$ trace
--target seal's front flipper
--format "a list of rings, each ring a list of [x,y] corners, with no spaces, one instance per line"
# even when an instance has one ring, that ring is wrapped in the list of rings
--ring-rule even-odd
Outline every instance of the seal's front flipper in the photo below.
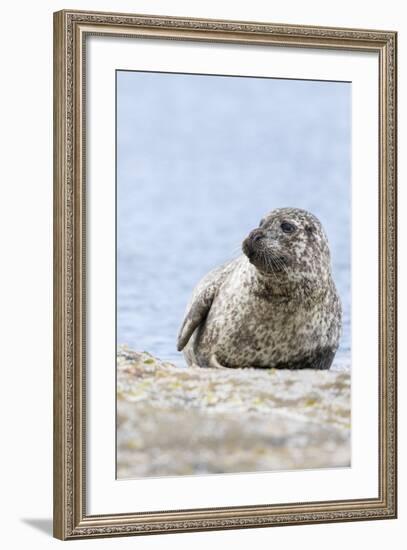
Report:
[[[215,289],[214,287],[205,288],[205,291],[200,294],[194,299],[188,312],[187,313],[182,325],[178,336],[177,347],[178,351],[181,351],[185,347],[196,328],[204,321],[210,309],[214,297]]]
[[[212,354],[209,361],[209,365],[211,368],[222,369],[227,369],[229,368],[225,366],[220,363],[217,358],[215,354]]]

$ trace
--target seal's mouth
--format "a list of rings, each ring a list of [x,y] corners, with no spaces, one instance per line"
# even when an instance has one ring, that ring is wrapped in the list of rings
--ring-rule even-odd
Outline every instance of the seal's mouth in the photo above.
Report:
[[[267,243],[264,233],[261,230],[257,229],[250,233],[248,237],[242,242],[242,250],[249,260],[252,265],[262,272],[268,274],[275,274],[285,272],[288,264],[287,257],[283,255],[276,250],[273,250]]]
[[[254,249],[249,242],[249,240],[248,238],[244,240],[242,244],[242,250],[244,254],[248,257],[249,261],[251,261],[255,254],[255,250]]]
[[[265,247],[265,236],[264,232],[260,229],[256,229],[251,231],[247,238],[243,241],[242,245],[242,249],[244,253],[250,261],[255,257],[257,253],[264,251]]]

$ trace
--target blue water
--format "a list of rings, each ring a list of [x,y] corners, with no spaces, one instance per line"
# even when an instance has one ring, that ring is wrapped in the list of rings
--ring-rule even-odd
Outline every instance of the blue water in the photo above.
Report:
[[[336,360],[336,368],[348,368],[350,364],[350,210],[351,152],[351,84],[344,83],[131,72],[119,71],[117,75],[117,342],[141,351],[145,350],[164,360],[183,365],[183,356],[176,351],[176,337],[191,291],[200,278],[214,267],[239,254],[241,242],[267,212],[276,207],[289,206],[304,208],[318,216],[325,228],[330,242],[334,275],[344,307],[344,332]]]

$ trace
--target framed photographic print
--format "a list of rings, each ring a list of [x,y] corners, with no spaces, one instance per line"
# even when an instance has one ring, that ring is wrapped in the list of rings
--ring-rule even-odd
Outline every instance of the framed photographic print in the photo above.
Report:
[[[64,10],[54,16],[54,535],[63,539],[392,518],[396,515],[396,32],[389,31],[314,27]]]

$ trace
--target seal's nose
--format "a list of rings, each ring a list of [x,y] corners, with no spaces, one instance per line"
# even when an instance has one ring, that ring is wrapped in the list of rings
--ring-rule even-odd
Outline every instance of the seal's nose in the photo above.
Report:
[[[249,237],[249,238],[253,243],[256,242],[265,237],[263,230],[257,228],[250,232]]]

